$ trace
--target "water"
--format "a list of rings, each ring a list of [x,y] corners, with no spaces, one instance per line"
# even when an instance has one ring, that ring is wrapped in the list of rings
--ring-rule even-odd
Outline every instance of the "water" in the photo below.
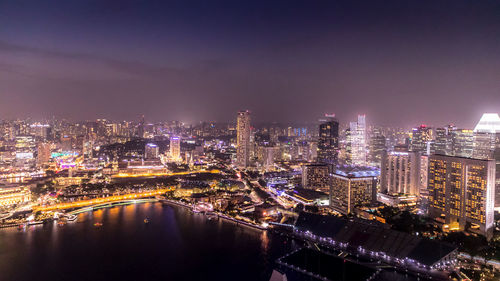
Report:
[[[62,226],[53,223],[41,226],[34,226],[23,232],[13,228],[0,230],[0,281],[9,280],[35,280],[39,281],[52,280],[230,280],[269,280],[277,258],[300,246],[292,240],[222,220],[208,220],[204,215],[191,213],[188,209],[154,203],[148,203],[103,209],[79,215],[78,221]],[[97,222],[102,222],[103,226],[97,227],[93,225]],[[149,218],[150,223],[144,224],[144,218]]]

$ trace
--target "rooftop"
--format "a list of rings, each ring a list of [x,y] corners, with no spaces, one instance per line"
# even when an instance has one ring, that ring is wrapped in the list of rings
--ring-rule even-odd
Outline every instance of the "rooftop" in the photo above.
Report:
[[[334,174],[343,176],[351,178],[372,177],[375,177],[380,176],[380,169],[379,169],[375,167],[366,166],[344,165],[340,165],[335,168]]]
[[[356,247],[361,247],[366,250],[376,252],[381,252],[392,257],[401,259],[408,258],[428,266],[432,266],[454,251],[456,247],[452,245],[436,241],[425,239],[405,233],[386,228],[382,225],[375,224],[371,221],[359,220],[361,219],[348,220],[333,216],[323,216],[304,212],[299,215],[295,227],[300,230],[309,231],[317,236],[324,237],[328,237],[338,242],[347,243],[351,246]]]
[[[484,113],[474,129],[474,132],[487,133],[500,133],[500,116],[496,113]]]

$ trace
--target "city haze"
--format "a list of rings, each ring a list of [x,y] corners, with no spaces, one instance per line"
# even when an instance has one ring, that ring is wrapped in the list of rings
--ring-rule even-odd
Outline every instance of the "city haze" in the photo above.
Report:
[[[250,109],[255,122],[314,122],[324,113],[335,112],[342,124],[354,120],[358,114],[366,114],[368,124],[409,127],[424,123],[439,126],[452,123],[465,127],[473,127],[483,112],[499,112],[500,105],[500,3],[492,1],[480,3],[469,1],[441,2],[431,1],[368,1],[324,1],[314,4],[304,1],[279,1],[256,3],[216,2],[152,1],[145,3],[133,1],[30,1],[29,5],[16,1],[1,1],[0,6],[0,26],[9,28],[0,28],[0,117],[6,119],[31,117],[36,119],[53,117],[80,120],[100,118],[137,120],[144,113],[148,121],[175,120],[194,122],[201,120],[233,121],[237,110]]]

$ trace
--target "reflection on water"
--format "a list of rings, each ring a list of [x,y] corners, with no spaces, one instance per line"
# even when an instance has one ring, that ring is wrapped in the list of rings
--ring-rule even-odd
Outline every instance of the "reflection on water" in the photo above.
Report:
[[[209,220],[203,214],[194,214],[183,208],[163,205],[159,203],[140,204],[115,207],[79,214],[77,221],[61,226],[55,223],[38,227],[22,232],[12,229],[0,230],[0,280],[77,280],[195,280],[215,278],[219,280],[268,280],[275,265],[274,260],[293,249],[291,241],[275,235],[221,220]],[[102,226],[95,226],[95,222],[102,222]],[[144,223],[145,218],[149,218],[149,223]]]

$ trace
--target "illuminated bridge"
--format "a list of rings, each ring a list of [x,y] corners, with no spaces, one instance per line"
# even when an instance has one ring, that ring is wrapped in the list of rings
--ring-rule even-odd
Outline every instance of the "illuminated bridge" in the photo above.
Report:
[[[33,210],[34,212],[39,211],[54,211],[67,209],[80,208],[89,206],[93,206],[95,207],[100,206],[111,205],[111,203],[121,203],[126,204],[142,202],[146,198],[157,196],[165,193],[174,189],[173,186],[169,188],[157,189],[157,190],[138,193],[133,193],[92,199],[73,202],[54,204],[56,205],[34,207]]]

